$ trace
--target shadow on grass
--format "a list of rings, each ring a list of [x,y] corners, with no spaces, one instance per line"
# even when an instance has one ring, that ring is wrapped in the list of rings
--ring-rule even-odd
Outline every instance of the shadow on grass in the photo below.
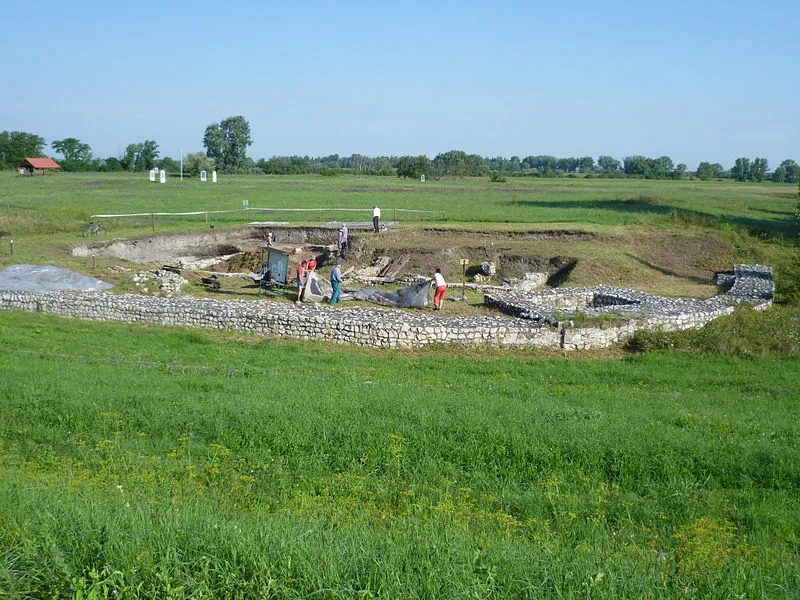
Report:
[[[662,274],[687,280],[703,284],[708,284],[710,283],[709,279],[701,277],[686,275],[673,270],[662,267],[643,259],[642,258],[631,253],[626,252],[624,255],[634,260],[650,269],[654,270]]]
[[[626,214],[657,215],[666,216],[690,224],[714,227],[727,224],[744,229],[752,236],[778,238],[793,237],[795,233],[791,212],[761,210],[761,212],[784,216],[786,218],[761,219],[735,215],[718,216],[703,212],[659,203],[647,198],[635,198],[637,199],[558,201],[515,200],[506,202],[513,205],[564,210],[594,210],[606,212],[616,212]]]

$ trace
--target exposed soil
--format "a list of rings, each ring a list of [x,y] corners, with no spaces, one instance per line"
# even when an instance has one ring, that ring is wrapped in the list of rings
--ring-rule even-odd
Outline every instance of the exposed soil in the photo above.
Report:
[[[364,269],[381,261],[390,266],[384,270],[393,276],[412,275],[431,275],[438,266],[450,281],[470,280],[481,271],[482,262],[493,262],[497,272],[486,283],[500,283],[507,278],[520,277],[527,272],[546,273],[549,286],[612,284],[665,295],[708,297],[716,292],[713,282],[714,272],[732,269],[735,252],[724,240],[712,233],[647,230],[619,237],[580,231],[470,231],[437,228],[419,229],[399,228],[376,234],[368,230],[350,227],[350,247],[344,258],[344,268]],[[236,229],[212,229],[207,231],[163,234],[93,243],[72,248],[72,256],[111,257],[149,266],[182,263],[186,269],[197,272],[238,273],[257,273],[266,255],[267,240],[271,238],[272,246],[288,253],[290,274],[300,261],[314,254],[322,271],[336,260],[337,227],[293,227],[260,225]],[[465,258],[468,266],[465,272],[460,265]]]

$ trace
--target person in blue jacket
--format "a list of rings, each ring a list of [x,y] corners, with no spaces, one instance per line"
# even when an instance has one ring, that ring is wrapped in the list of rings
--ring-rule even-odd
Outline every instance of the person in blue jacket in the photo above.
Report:
[[[340,286],[343,280],[341,273],[341,260],[337,260],[336,266],[331,270],[330,280],[333,290],[330,302],[331,305],[341,301],[341,295]]]

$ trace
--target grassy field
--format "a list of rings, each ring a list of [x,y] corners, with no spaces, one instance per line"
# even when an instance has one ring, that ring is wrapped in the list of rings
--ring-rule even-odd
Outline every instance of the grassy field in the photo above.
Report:
[[[86,174],[24,179],[2,172],[0,179],[0,268],[20,261],[86,267],[66,254],[91,214],[234,210],[247,198],[251,208],[364,208],[379,204],[389,219],[394,208],[443,210],[444,218],[414,212],[398,218],[409,233],[417,225],[490,231],[558,229],[598,233],[574,251],[589,265],[580,277],[607,275],[631,282],[641,271],[622,272],[614,247],[657,270],[712,241],[722,258],[773,263],[783,305],[763,313],[742,310],[695,333],[638,335],[627,348],[569,358],[528,352],[430,350],[415,352],[369,351],[224,333],[74,321],[35,314],[0,312],[0,598],[738,598],[800,598],[800,406],[798,400],[800,333],[797,250],[789,241],[797,187],[719,183],[560,179],[544,180],[406,182],[390,178],[222,178],[218,186],[192,181],[152,184],[140,176]],[[109,237],[150,231],[153,220],[107,220]],[[204,215],[156,219],[156,230],[208,228]],[[343,217],[332,210],[325,213],[278,212],[257,217],[303,223]],[[221,228],[255,220],[241,210],[222,216]],[[544,252],[562,252],[553,240]]]
[[[67,232],[79,235],[92,214],[108,214],[210,211],[236,211],[208,216],[219,224],[240,224],[254,220],[277,220],[303,223],[345,219],[370,221],[372,205],[381,206],[384,220],[433,222],[439,224],[490,223],[559,226],[630,226],[640,224],[668,225],[675,219],[704,222],[717,220],[774,236],[791,237],[797,186],[772,184],[738,184],[731,182],[665,181],[606,179],[560,179],[513,178],[504,184],[494,184],[485,179],[429,181],[424,183],[388,177],[261,176],[228,178],[222,176],[217,184],[171,178],[166,184],[150,183],[144,174],[65,173],[55,176],[28,178],[5,172],[0,173],[0,188],[3,192],[0,230],[22,233]],[[108,231],[152,227],[152,219],[147,216],[136,219],[106,219]],[[157,217],[158,228],[206,224],[206,215],[180,218]],[[289,209],[329,209],[321,212],[256,211],[260,208]],[[335,208],[359,209],[363,212],[341,212]],[[243,211],[243,200],[248,202],[249,211]]]
[[[572,360],[500,355],[448,356],[435,353],[377,353],[174,330],[76,322],[42,316],[0,313],[1,398],[0,427],[0,589],[7,598],[370,598],[702,598],[796,598],[800,585],[800,464],[797,445],[799,361],[778,357],[755,359],[721,355],[655,354],[621,360]]]

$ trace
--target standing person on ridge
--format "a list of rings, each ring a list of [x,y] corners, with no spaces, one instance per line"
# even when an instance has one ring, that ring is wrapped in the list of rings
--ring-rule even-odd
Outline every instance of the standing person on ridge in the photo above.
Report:
[[[447,287],[446,283],[439,267],[437,268],[434,275],[435,289],[433,301],[433,310],[440,310],[442,302],[444,299]]]
[[[376,204],[373,209],[373,222],[374,232],[377,233],[380,231],[379,223],[380,223],[381,212],[379,207]]]
[[[338,245],[340,254],[343,258],[348,245],[348,229],[345,223],[342,223],[342,226],[339,231],[339,243]]]
[[[330,281],[333,291],[330,300],[330,305],[333,305],[338,302],[341,302],[341,295],[340,286],[343,280],[341,273],[341,259],[338,259],[336,265],[332,270],[330,276]]]

